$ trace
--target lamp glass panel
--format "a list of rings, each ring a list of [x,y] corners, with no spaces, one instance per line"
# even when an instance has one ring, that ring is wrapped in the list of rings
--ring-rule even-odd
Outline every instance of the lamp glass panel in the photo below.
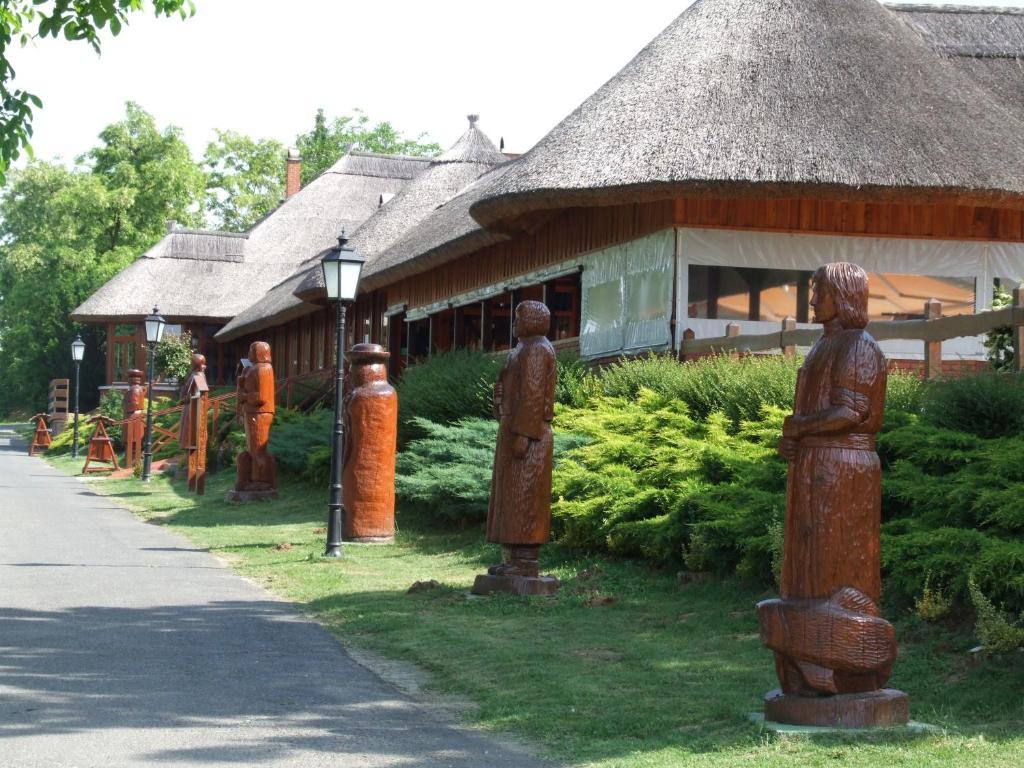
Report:
[[[350,301],[355,299],[358,284],[363,264],[362,261],[354,262],[348,262],[342,261],[340,267],[340,274],[338,294],[340,299]]]
[[[340,261],[328,257],[322,261],[322,265],[327,296],[330,300],[337,300],[338,298]]]
[[[85,345],[80,339],[76,339],[71,345],[72,357],[74,361],[79,362],[83,359],[84,355]]]
[[[165,325],[165,319],[158,315],[151,315],[146,318],[145,323],[147,343],[158,343],[161,341]]]

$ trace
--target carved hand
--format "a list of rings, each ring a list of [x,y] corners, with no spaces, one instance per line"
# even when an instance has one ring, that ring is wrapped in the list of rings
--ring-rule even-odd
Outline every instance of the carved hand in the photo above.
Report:
[[[783,437],[778,444],[778,453],[789,462],[795,460],[798,442],[795,439]]]
[[[801,436],[800,431],[802,425],[803,417],[794,414],[785,418],[783,425],[783,438],[797,439]]]
[[[521,435],[516,435],[512,445],[512,453],[517,458],[523,458],[526,454],[529,447],[529,443],[530,441],[528,437]]]

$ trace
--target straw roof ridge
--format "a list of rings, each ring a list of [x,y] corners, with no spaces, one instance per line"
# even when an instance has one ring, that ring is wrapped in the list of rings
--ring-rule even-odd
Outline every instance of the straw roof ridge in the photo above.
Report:
[[[891,10],[899,12],[916,12],[962,14],[995,14],[1024,15],[1024,7],[994,6],[984,6],[949,4],[918,3],[887,2],[882,4]]]
[[[349,151],[322,174],[341,174],[370,177],[412,179],[426,168],[433,158],[401,155],[388,155],[379,153],[359,151]]]
[[[475,126],[480,116],[471,114],[467,118],[469,122],[469,128],[457,141],[453,146],[432,160],[436,163],[455,162],[464,162],[494,164],[506,162],[508,158],[504,155],[485,133]]]
[[[943,7],[912,5],[889,5],[888,7],[920,34],[926,43],[945,56],[1024,58],[1024,8],[1010,9],[983,8],[958,6],[954,9]]]
[[[144,253],[140,258],[153,259],[176,259],[194,261],[219,261],[240,262],[244,261],[247,238],[247,234],[227,233],[205,230],[175,229],[166,234],[156,245]]]
[[[503,235],[483,229],[470,214],[470,207],[485,194],[507,172],[514,161],[507,161],[484,174],[456,195],[435,208],[416,226],[364,268],[361,284],[364,290],[372,290],[396,279],[423,272],[507,238]]]
[[[446,154],[448,158],[435,160],[392,199],[380,208],[350,236],[349,246],[361,253],[367,260],[367,268],[382,253],[406,233],[415,227],[440,204],[452,198],[505,158],[500,152],[480,154],[483,148],[495,146],[476,126],[473,118],[468,129]],[[323,272],[317,267],[307,269],[306,275],[295,292],[297,297],[303,300],[316,300],[324,295]],[[474,159],[480,157],[491,158],[486,161]]]
[[[485,226],[506,226],[518,216],[573,205],[602,205],[686,194],[833,194],[841,198],[982,201],[1024,206],[1024,122],[994,95],[942,57],[893,12],[873,0],[697,0],[620,71],[541,140],[471,210]]]

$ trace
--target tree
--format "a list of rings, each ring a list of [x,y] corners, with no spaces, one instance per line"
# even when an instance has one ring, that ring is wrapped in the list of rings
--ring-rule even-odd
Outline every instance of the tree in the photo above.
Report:
[[[42,102],[38,96],[13,86],[14,72],[6,53],[15,40],[23,46],[36,35],[41,38],[62,36],[68,41],[86,41],[98,54],[101,50],[101,30],[108,26],[112,36],[118,35],[129,20],[129,14],[144,9],[144,0],[4,0],[0,13],[0,182],[4,181],[9,165],[20,156],[22,150],[31,151],[33,108],[42,108]],[[150,0],[155,16],[179,15],[183,19],[195,14],[194,0]]]
[[[422,141],[426,134],[421,133],[414,139],[406,138],[387,121],[370,126],[370,118],[360,110],[354,110],[354,114],[336,118],[329,123],[322,109],[318,109],[312,130],[297,137],[296,144],[302,156],[302,184],[306,185],[335,163],[348,150],[354,150],[414,156],[433,156],[442,150],[437,143]]]
[[[13,171],[0,196],[0,382],[0,414],[15,409],[38,410],[44,405],[48,380],[71,372],[69,345],[77,332],[68,315],[106,281],[161,238],[168,217],[191,223],[201,221],[204,178],[175,129],[158,130],[151,116],[130,103],[126,119],[107,127],[101,134],[101,144],[80,158],[84,163],[71,169],[57,163],[33,161],[26,168]],[[83,408],[103,380],[105,338],[89,326],[81,330],[90,350],[82,367]]]
[[[244,232],[278,205],[285,193],[285,147],[274,139],[256,139],[231,131],[217,130],[217,139],[208,144],[204,156],[203,165],[208,175],[206,200],[214,228],[235,232]]]

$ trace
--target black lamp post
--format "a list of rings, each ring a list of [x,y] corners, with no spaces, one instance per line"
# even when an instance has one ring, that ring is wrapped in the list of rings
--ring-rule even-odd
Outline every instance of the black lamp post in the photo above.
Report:
[[[84,356],[85,344],[81,339],[79,333],[71,345],[72,358],[75,365],[75,381],[74,414],[72,455],[73,459],[78,457],[79,419],[79,400],[80,364]]]
[[[342,469],[344,462],[344,352],[346,316],[348,305],[354,302],[361,272],[365,259],[348,246],[344,231],[338,240],[338,246],[327,252],[321,260],[328,300],[335,302],[337,319],[335,402],[335,425],[333,437],[327,539],[325,557],[341,557],[343,508],[342,491]]]
[[[143,467],[141,478],[143,482],[149,482],[151,476],[152,454],[152,434],[153,418],[152,414],[153,386],[155,358],[155,347],[161,340],[166,322],[163,317],[159,315],[159,310],[155,306],[152,314],[145,319],[148,361],[148,398]]]

